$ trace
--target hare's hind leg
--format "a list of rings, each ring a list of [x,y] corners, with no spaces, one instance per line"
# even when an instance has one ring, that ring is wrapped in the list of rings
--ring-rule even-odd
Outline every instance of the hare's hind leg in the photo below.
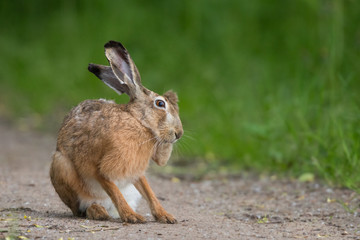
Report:
[[[86,209],[86,214],[87,218],[95,220],[107,220],[111,218],[108,213],[104,207],[96,203],[94,203]]]
[[[50,169],[50,175],[51,181],[56,191],[61,199],[72,211],[74,216],[84,216],[85,214],[84,212],[80,211],[79,206],[79,196],[78,198],[79,185],[77,185],[81,182],[75,170],[71,161],[67,158],[60,152],[56,151],[53,156],[53,160]]]
[[[56,191],[61,199],[71,210],[74,216],[85,217],[96,220],[106,220],[111,218],[108,213],[104,207],[96,203],[93,203],[88,207],[84,209],[84,205],[81,209],[80,206],[81,199],[80,195],[86,195],[83,190],[81,186],[82,182],[74,168],[73,163],[60,152],[56,151],[53,156],[53,160],[50,169],[50,175],[52,183]]]

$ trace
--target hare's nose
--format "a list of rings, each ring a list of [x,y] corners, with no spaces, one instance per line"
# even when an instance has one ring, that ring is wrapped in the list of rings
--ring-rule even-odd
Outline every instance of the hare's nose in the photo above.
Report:
[[[180,139],[183,134],[183,131],[177,131],[179,132],[175,132],[175,135],[176,139]]]

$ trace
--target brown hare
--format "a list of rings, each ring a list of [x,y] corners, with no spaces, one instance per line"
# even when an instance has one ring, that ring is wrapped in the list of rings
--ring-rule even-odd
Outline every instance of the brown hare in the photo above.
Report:
[[[146,219],[131,208],[135,208],[141,194],[148,202],[152,214],[157,221],[164,223],[175,223],[176,219],[170,214],[166,212],[150,187],[144,175],[151,159],[161,166],[166,164],[171,154],[173,145],[183,134],[182,124],[179,117],[178,100],[176,93],[169,91],[162,96],[145,88],[141,83],[140,75],[131,57],[121,43],[110,40],[105,46],[105,54],[111,66],[89,64],[88,69],[119,94],[127,93],[131,100],[126,104],[117,104],[113,101],[101,100],[85,100],[71,110],[64,120],[58,134],[57,144],[50,170],[50,175],[53,186],[63,202],[69,207],[75,216],[85,216],[90,219],[105,220],[118,215],[124,222],[135,223],[144,223]]]

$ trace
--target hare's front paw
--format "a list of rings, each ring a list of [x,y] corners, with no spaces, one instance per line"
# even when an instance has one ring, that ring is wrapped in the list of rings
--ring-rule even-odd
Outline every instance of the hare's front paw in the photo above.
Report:
[[[154,215],[154,216],[157,221],[163,223],[173,224],[177,223],[177,220],[170,214],[165,211],[162,212]]]
[[[123,216],[121,216],[122,221],[128,223],[145,223],[146,221],[144,217],[138,214],[134,213],[130,213],[128,214],[127,214]]]

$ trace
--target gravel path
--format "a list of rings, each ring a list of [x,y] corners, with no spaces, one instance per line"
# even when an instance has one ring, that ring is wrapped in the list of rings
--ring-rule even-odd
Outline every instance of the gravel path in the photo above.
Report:
[[[148,223],[139,225],[123,224],[119,220],[105,221],[92,221],[73,217],[70,212],[59,199],[51,185],[48,174],[51,153],[55,145],[55,138],[30,132],[21,132],[1,123],[0,129],[0,239],[11,236],[15,239],[155,239],[360,239],[360,196],[349,190],[332,188],[316,183],[302,183],[292,180],[280,180],[273,178],[243,178],[225,178],[193,182],[161,177],[148,173],[150,183],[166,210],[177,217],[178,224],[168,225],[155,222],[149,213],[146,203],[143,199],[138,212],[147,217]]]

